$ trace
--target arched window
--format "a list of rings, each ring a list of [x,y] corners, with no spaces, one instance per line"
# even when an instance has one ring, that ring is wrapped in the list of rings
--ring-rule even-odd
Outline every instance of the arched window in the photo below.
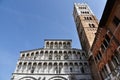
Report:
[[[72,55],[71,51],[68,51],[68,55],[70,60],[72,59]]]
[[[24,62],[22,69],[22,71],[24,71],[27,65],[27,62]]]
[[[47,63],[44,63],[43,66],[43,73],[45,73],[47,69]]]
[[[38,55],[39,57],[39,52],[36,52],[35,55],[34,59],[37,59]]]
[[[27,53],[26,58],[27,59],[29,59],[30,55],[29,57],[29,53]]]
[[[50,51],[49,56],[49,60],[52,60],[53,51]]]
[[[65,50],[64,52],[64,59],[67,60],[68,58],[67,52]]]
[[[65,71],[67,71],[68,67],[68,62],[67,64],[65,61],[64,66]]]
[[[87,17],[87,20],[89,20],[89,17]]]
[[[63,46],[66,50],[67,46],[66,48],[66,44],[67,43],[63,42]]]
[[[43,51],[41,51],[40,54],[43,55]]]
[[[36,69],[37,63],[33,63],[32,70],[31,68],[31,73],[34,73],[35,69]]]
[[[55,48],[58,48],[58,44],[59,43],[55,42]]]
[[[31,70],[31,67],[32,63],[30,62],[29,64],[28,62],[27,71],[29,71]]]
[[[82,65],[81,61],[79,64],[80,72],[83,73],[84,73],[83,63]]]
[[[52,52],[54,51],[50,51],[50,54],[54,53]]]
[[[70,42],[67,42],[67,48],[70,48]]]
[[[48,66],[48,73],[51,73],[52,71],[51,72],[52,68],[52,63],[49,63]]]
[[[32,52],[31,54],[31,58],[32,60],[34,56],[34,52]]]
[[[50,49],[53,49],[53,42],[51,42],[50,45]]]
[[[62,53],[62,51],[59,51],[59,60],[61,60],[63,56]]]
[[[73,72],[73,67],[74,69],[73,64],[71,61],[69,65],[70,72]]]
[[[75,72],[78,72],[79,71],[79,67],[77,62],[75,63],[74,64],[74,68]]]
[[[59,48],[62,48],[62,42],[59,42]]]
[[[26,54],[22,54],[21,59],[24,59],[25,55]]]
[[[42,63],[38,63],[38,67],[37,65],[38,70],[36,71],[40,72],[39,71],[42,67]]]
[[[63,66],[63,64],[61,63],[59,63],[59,72],[57,73],[61,73]]]
[[[54,70],[57,75],[58,73],[58,67],[57,63],[54,63]]]
[[[40,57],[38,58],[43,59],[43,53],[44,53],[41,49],[40,53]]]
[[[80,59],[81,59],[80,52],[77,52],[77,58]]]
[[[73,58],[76,59],[76,51],[73,51]]]
[[[89,23],[89,27],[92,27],[91,23],[90,25]]]
[[[84,65],[80,62],[79,65],[80,66]]]
[[[92,27],[95,28],[95,26],[96,25],[92,24]]]
[[[20,62],[17,67],[17,71],[19,71],[20,70],[22,66],[22,62]]]
[[[48,58],[48,51],[45,51],[45,54],[44,59],[47,60]]]
[[[54,51],[54,59],[57,60],[58,59],[58,55],[57,51]]]
[[[62,54],[62,51],[59,51],[59,54]]]
[[[49,53],[47,52],[49,51],[45,51],[45,54]]]
[[[82,60],[85,60],[86,56],[85,57],[85,53],[82,53]]]
[[[90,20],[93,20],[91,19],[93,18],[89,17]]]
[[[49,42],[46,42],[46,48],[50,47],[49,46]]]

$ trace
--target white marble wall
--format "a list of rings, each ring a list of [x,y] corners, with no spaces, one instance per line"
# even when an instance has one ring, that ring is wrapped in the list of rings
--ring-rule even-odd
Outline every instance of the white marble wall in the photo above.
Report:
[[[84,51],[77,49],[72,49],[70,48],[71,44],[71,42],[69,42],[69,47],[64,49],[63,46],[62,47],[61,49],[53,47],[52,49],[47,47],[47,46],[43,48],[34,50],[24,51],[21,52],[20,57],[17,63],[15,71],[12,76],[13,80],[27,80],[25,79],[32,80],[52,80],[57,79],[66,80],[72,80],[74,79],[72,79],[74,75],[75,80],[86,79],[91,79],[89,65],[87,60],[86,59],[86,53]],[[53,46],[56,46],[55,43],[56,42],[53,42]],[[64,44],[68,44],[66,41],[66,43],[62,42],[62,45]],[[46,41],[45,46],[47,43]],[[59,77],[59,78],[56,77],[60,76]],[[52,78],[53,76],[53,79]]]

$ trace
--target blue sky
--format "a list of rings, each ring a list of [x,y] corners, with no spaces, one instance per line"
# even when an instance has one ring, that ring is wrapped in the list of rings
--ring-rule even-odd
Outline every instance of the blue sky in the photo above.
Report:
[[[74,49],[75,48],[81,48],[76,30],[75,25],[72,14],[73,10],[73,3],[76,2],[81,2],[79,3],[85,2],[89,5],[93,12],[96,16],[98,20],[100,20],[106,1],[106,0],[61,0],[0,0],[0,56],[0,80],[10,80],[10,78],[16,66],[16,64],[20,54],[19,52],[24,50],[28,50],[38,48],[44,47],[43,46],[44,39],[72,39]]]

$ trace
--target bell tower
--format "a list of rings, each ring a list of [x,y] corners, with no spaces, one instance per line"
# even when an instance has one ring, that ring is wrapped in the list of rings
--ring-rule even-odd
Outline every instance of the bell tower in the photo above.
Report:
[[[78,33],[79,39],[81,43],[82,49],[86,51],[86,53],[90,56],[88,53],[93,43],[95,36],[96,30],[97,32],[98,25],[98,21],[89,7],[86,3],[74,3],[74,6],[73,15],[76,26],[77,31]]]

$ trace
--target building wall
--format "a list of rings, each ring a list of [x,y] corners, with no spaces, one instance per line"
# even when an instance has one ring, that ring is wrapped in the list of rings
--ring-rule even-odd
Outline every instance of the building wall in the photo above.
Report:
[[[94,43],[93,42],[92,52],[94,56],[96,65],[101,79],[102,80],[108,79],[113,80],[120,80],[120,66],[119,68],[120,64],[120,31],[119,33],[120,29],[120,0],[110,0],[112,1],[107,1],[106,7],[103,13],[102,19],[101,19],[99,27],[97,33]],[[108,14],[109,16],[106,20],[106,16],[103,14]],[[113,6],[112,7],[112,8],[109,7]],[[106,21],[103,21],[104,20]]]

